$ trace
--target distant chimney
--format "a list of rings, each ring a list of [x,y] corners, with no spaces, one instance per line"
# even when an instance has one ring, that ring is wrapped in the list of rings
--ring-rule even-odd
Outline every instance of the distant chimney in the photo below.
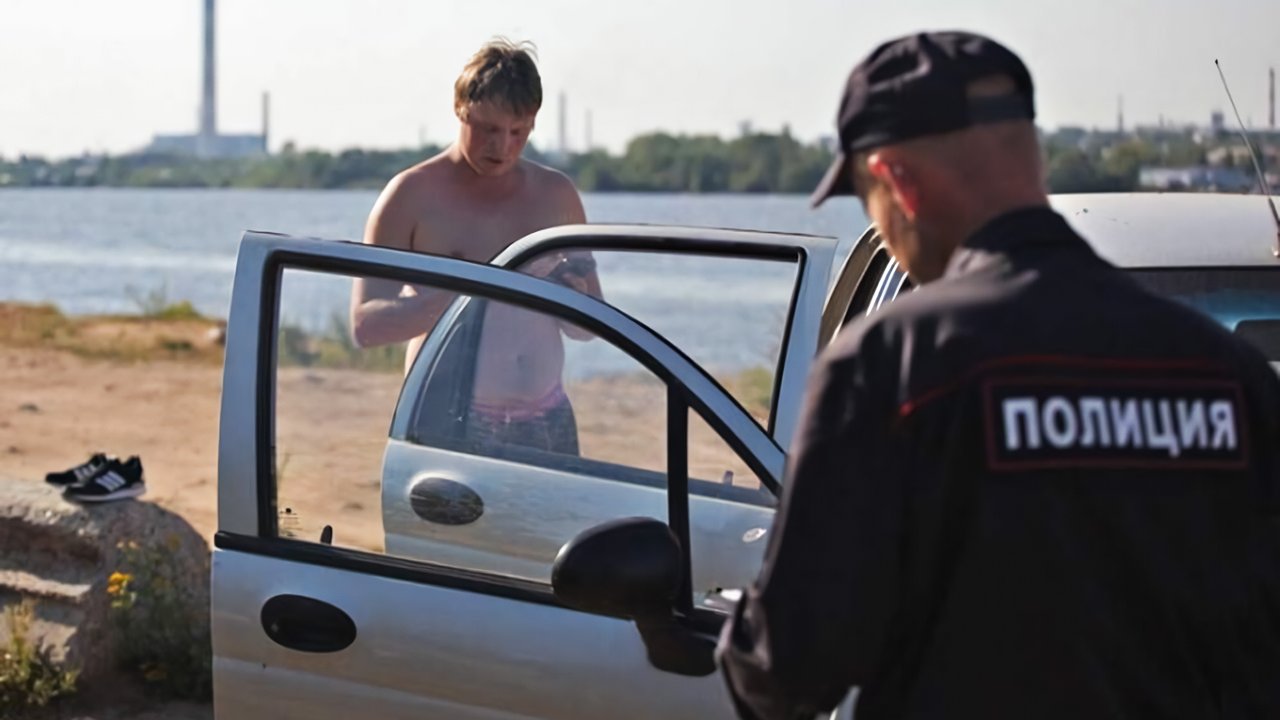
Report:
[[[201,106],[198,133],[198,144],[202,146],[203,154],[210,154],[217,135],[216,112],[216,65],[215,50],[216,28],[216,11],[215,0],[204,0],[204,23]]]
[[[270,108],[270,97],[268,92],[263,92],[262,97],[262,150],[264,154],[269,154]]]
[[[559,95],[559,152],[563,155],[568,155],[567,124],[567,95],[562,91]]]
[[[1276,130],[1276,107],[1275,84],[1275,68],[1269,69],[1269,125],[1272,130]]]
[[[589,152],[593,149],[592,126],[592,113],[590,109],[587,109],[585,113],[584,145],[583,152]]]
[[[1123,100],[1123,96],[1118,96],[1117,117],[1117,130],[1118,134],[1123,135],[1124,133],[1124,119]]]

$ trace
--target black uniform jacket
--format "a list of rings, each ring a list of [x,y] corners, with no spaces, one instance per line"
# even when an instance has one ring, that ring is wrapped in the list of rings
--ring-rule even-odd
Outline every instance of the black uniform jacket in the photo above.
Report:
[[[816,365],[761,575],[722,634],[718,656],[739,712],[745,718],[802,718],[833,707],[856,685],[858,720],[926,718],[1038,719],[1081,718],[1280,718],[1280,383],[1263,356],[1205,316],[1149,293],[1095,254],[1061,217],[1047,209],[1024,209],[994,220],[957,251],[943,280],[923,286],[842,332]]]

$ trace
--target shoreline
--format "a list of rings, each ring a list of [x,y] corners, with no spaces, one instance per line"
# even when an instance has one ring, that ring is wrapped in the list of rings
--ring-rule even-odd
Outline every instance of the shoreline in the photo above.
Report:
[[[183,193],[190,192],[249,193],[333,193],[370,194],[375,196],[381,191],[381,187],[279,187],[257,186],[210,186],[192,185],[186,186],[150,185],[0,185],[0,193],[12,191],[48,191],[67,192],[130,191]],[[810,193],[778,191],[731,191],[727,190],[709,191],[686,190],[682,191],[629,189],[625,190],[592,190],[579,192],[582,196],[637,197],[680,197],[757,199],[774,197],[781,198],[808,198]],[[842,204],[857,202],[854,198],[837,197],[827,201]]]

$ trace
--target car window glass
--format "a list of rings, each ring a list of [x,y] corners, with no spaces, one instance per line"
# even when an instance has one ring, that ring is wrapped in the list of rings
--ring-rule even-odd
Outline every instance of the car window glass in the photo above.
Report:
[[[316,294],[351,291],[351,278],[289,269],[284,272],[280,294],[276,378],[276,500],[280,536],[387,554],[460,569],[548,583],[551,565],[561,546],[582,531],[609,520],[635,515],[667,520],[667,385],[620,348],[556,317],[488,298],[447,295],[451,302],[417,354],[406,384],[403,345],[357,347],[345,317],[312,318]],[[430,286],[414,285],[403,294],[441,293]],[[571,352],[577,346],[593,346],[589,352]]]
[[[351,281],[348,277],[286,269],[282,275],[275,337],[274,472],[278,534],[283,537],[319,542],[326,526],[333,528],[334,544],[373,551],[382,551],[383,533],[380,509],[380,471],[387,430],[402,385],[405,345],[401,343],[368,349],[356,347],[346,315],[334,309],[351,292]]]
[[[579,283],[580,273],[593,273],[598,280],[602,299],[647,325],[699,364],[736,398],[767,429],[775,378],[780,367],[798,274],[798,260],[673,252],[624,250],[588,245],[542,251],[518,265],[517,269],[567,284]],[[597,354],[598,345],[577,343],[566,351],[572,356]]]

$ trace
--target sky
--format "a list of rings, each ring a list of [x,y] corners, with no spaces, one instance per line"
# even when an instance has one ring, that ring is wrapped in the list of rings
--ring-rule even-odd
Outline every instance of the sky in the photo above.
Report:
[[[1206,123],[1213,109],[1229,109],[1212,60],[1220,59],[1243,116],[1259,127],[1267,123],[1267,68],[1280,66],[1280,2],[1271,0],[552,0],[218,0],[218,126],[222,132],[257,132],[262,92],[271,92],[271,149],[290,141],[305,149],[398,148],[451,141],[458,130],[452,107],[452,84],[469,55],[494,34],[537,43],[545,100],[532,141],[543,149],[557,145],[559,93],[566,93],[569,149],[583,149],[585,114],[590,109],[594,144],[616,152],[636,135],[650,130],[735,136],[745,120],[758,130],[774,132],[785,126],[804,141],[831,134],[840,91],[851,67],[884,39],[923,29],[962,28],[989,34],[1022,55],[1036,82],[1040,124],[1114,128],[1120,95],[1127,124]],[[23,153],[62,157],[87,152],[126,152],[143,147],[154,133],[193,132],[197,120],[202,0],[0,0],[0,157]]]

